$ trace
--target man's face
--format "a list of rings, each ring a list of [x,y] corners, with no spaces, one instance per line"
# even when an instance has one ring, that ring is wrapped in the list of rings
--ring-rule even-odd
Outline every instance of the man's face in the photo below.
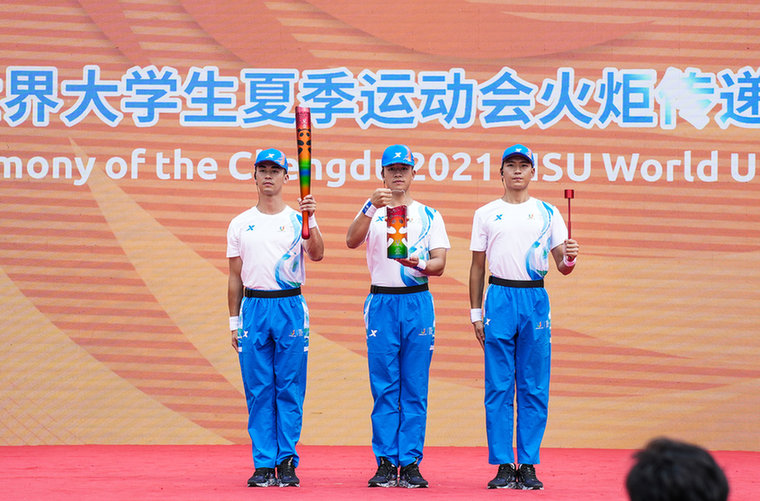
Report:
[[[259,192],[265,194],[276,194],[280,193],[284,184],[287,180],[287,176],[286,171],[275,163],[264,161],[255,166],[254,171],[254,178]]]
[[[404,164],[392,164],[387,166],[383,167],[382,172],[384,182],[386,187],[395,191],[407,191],[411,184],[414,175],[412,166]]]
[[[519,190],[526,189],[535,172],[534,168],[530,162],[523,157],[518,155],[513,155],[504,160],[502,167],[502,181],[505,187],[510,190]]]

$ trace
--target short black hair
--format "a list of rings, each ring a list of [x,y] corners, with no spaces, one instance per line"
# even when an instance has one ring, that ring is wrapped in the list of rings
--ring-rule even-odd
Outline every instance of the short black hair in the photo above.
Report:
[[[635,463],[626,477],[626,488],[631,501],[726,501],[729,493],[729,484],[723,471],[708,451],[699,446],[663,437],[650,441],[646,447],[634,454]]]

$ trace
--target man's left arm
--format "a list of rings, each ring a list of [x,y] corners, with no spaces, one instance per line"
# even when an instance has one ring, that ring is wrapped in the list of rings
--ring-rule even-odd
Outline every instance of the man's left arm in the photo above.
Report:
[[[318,227],[316,226],[310,228],[310,238],[304,241],[304,248],[311,261],[319,261],[323,259],[324,253],[324,244],[322,235]]]
[[[438,248],[429,250],[429,258],[426,260],[420,260],[418,256],[414,255],[406,259],[397,259],[398,262],[404,266],[413,268],[428,276],[442,276],[446,264],[447,248]]]
[[[308,213],[309,238],[303,241],[303,247],[311,261],[321,261],[324,255],[324,241],[321,232],[316,224],[315,214],[316,208],[316,202],[311,194],[306,196],[302,201],[299,197],[299,211]]]
[[[551,253],[555,260],[558,271],[564,275],[570,274],[575,268],[576,259],[579,253],[579,247],[578,242],[572,239],[567,239],[560,245],[558,245],[552,249]]]
[[[429,256],[427,260],[421,260],[418,255],[413,255],[406,259],[398,259],[397,261],[404,266],[411,267],[427,276],[441,276],[445,270],[447,251],[450,245],[443,220],[439,212],[435,212],[431,222],[430,239],[429,244],[434,247],[429,249]]]

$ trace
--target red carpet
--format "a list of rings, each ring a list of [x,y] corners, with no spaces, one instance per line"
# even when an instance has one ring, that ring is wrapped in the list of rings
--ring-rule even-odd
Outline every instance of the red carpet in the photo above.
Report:
[[[530,499],[570,501],[575,500],[627,500],[622,481],[631,463],[631,450],[547,449],[542,451],[542,463],[537,470],[546,487],[544,491],[489,490],[484,487],[497,469],[487,464],[485,448],[427,447],[421,470],[432,486],[427,489],[368,489],[365,482],[374,472],[375,466],[370,447],[300,446],[301,462],[298,472],[302,484],[301,488],[246,488],[246,481],[252,472],[250,448],[246,446],[111,446],[89,445],[84,446],[50,446],[0,447],[0,498],[8,500],[175,500],[328,499],[332,500],[377,499]],[[760,498],[760,452],[719,452],[713,453],[728,475],[731,486],[730,501],[754,501]]]

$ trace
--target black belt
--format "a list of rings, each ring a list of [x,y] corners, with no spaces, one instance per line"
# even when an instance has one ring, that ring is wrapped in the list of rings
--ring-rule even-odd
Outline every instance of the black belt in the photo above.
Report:
[[[249,298],[253,297],[260,298],[276,298],[296,296],[301,295],[301,288],[299,287],[289,289],[279,290],[260,290],[252,289],[245,287],[244,292],[245,297]]]
[[[429,290],[427,282],[426,284],[404,287],[388,287],[372,285],[371,284],[370,293],[375,294],[404,294],[420,292]]]
[[[494,276],[490,276],[488,282],[492,284],[508,287],[521,288],[544,288],[544,279],[523,281],[502,279]]]

